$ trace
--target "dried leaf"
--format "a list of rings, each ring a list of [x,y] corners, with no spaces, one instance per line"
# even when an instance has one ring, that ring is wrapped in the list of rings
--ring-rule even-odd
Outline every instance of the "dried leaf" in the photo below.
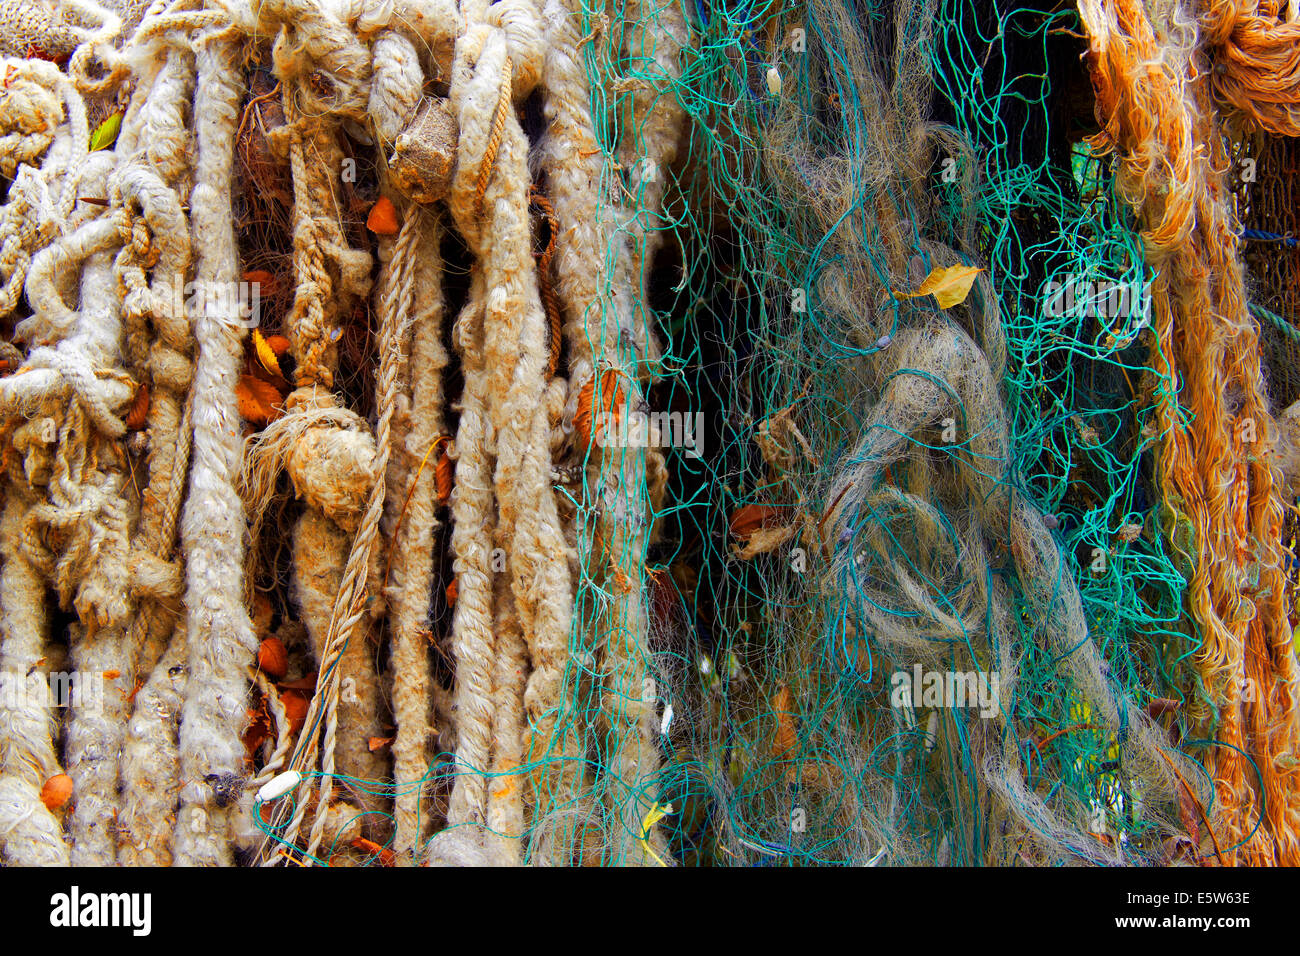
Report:
[[[1166,713],[1174,712],[1175,714],[1181,707],[1181,702],[1175,699],[1165,698],[1155,698],[1147,704],[1147,713],[1153,718],[1157,718]]]
[[[146,426],[148,414],[150,407],[150,391],[148,383],[141,383],[137,390],[131,406],[126,417],[125,422],[128,431],[140,431]]]
[[[261,334],[259,330],[254,329],[252,333],[252,341],[257,359],[263,369],[277,377],[284,378],[280,368],[277,355],[269,343]]]
[[[397,214],[392,202],[386,197],[380,197],[371,210],[367,219],[367,229],[379,235],[395,235],[398,231]]]
[[[435,484],[438,502],[440,506],[449,505],[453,482],[453,471],[454,465],[452,460],[445,450],[439,456],[435,468]]]
[[[785,516],[781,509],[762,504],[749,504],[736,509],[731,516],[730,529],[734,536],[745,539],[761,528],[779,526]]]
[[[611,367],[602,372],[599,379],[599,390],[595,389],[597,379],[594,375],[585,382],[580,391],[573,421],[576,448],[582,453],[587,452],[597,435],[592,432],[594,428],[618,423],[621,419],[623,407],[626,403],[626,394],[620,382],[620,373]],[[611,423],[604,416],[614,416]]]
[[[241,418],[258,427],[262,427],[279,417],[283,412],[282,408],[277,407],[283,400],[283,396],[274,385],[254,375],[242,374],[236,387],[236,392]]]
[[[771,528],[759,528],[749,535],[743,548],[737,551],[737,557],[742,560],[750,560],[758,555],[772,551],[795,537],[799,529],[799,524],[791,524],[783,527]]]
[[[73,793],[73,780],[66,774],[57,774],[46,780],[40,792],[40,799],[48,810],[55,811],[60,809],[67,804]]]
[[[290,726],[290,733],[298,733],[303,727],[309,706],[310,699],[308,695],[300,691],[293,690],[281,692],[281,702],[284,707]]]
[[[396,739],[393,737],[370,737],[368,740],[368,751],[374,752],[383,748],[391,744]]]
[[[941,308],[947,309],[964,302],[968,296],[976,275],[983,271],[983,268],[961,265],[933,269],[916,290],[912,292],[894,292],[895,298],[908,299],[932,294]]]
[[[797,749],[798,740],[794,721],[795,713],[792,696],[787,686],[782,685],[771,699],[771,706],[777,721],[777,725],[772,746],[772,757],[779,761],[792,756]]]
[[[109,149],[114,145],[120,130],[123,115],[123,111],[117,111],[111,115],[100,124],[92,134],[90,144],[90,150],[95,151]]]
[[[288,340],[285,336],[276,334],[265,336],[265,340],[279,360],[283,361],[285,354],[289,351],[290,344]]]
[[[247,726],[242,736],[248,758],[253,759],[271,733],[272,727],[265,699],[259,698],[256,705],[247,709]]]
[[[258,287],[257,291],[260,296],[271,296],[278,290],[278,282],[273,274],[265,270],[252,270],[242,273],[242,280],[248,283],[256,283]]]
[[[357,837],[352,840],[350,844],[353,848],[361,850],[377,857],[381,866],[393,866],[395,862],[395,853],[390,849],[382,847],[370,840],[363,837]]]
[[[284,682],[280,682],[276,684],[278,690],[282,692],[289,691],[302,691],[310,694],[314,693],[318,678],[318,673],[314,671],[304,677],[293,681]]]
[[[260,642],[257,658],[258,669],[276,681],[283,677],[287,671],[288,663],[287,651],[283,643],[276,637],[267,637]]]

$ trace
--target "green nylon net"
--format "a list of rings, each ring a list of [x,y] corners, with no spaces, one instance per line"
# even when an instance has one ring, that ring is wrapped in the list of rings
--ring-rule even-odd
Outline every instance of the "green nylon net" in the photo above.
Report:
[[[970,557],[979,496],[996,487],[1042,512],[1060,550],[1052,589],[1072,581],[1105,681],[1129,708],[1189,697],[1195,637],[1179,619],[1186,559],[1170,547],[1152,486],[1152,390],[1171,387],[1153,376],[1140,294],[1146,279],[1139,240],[1112,188],[1108,162],[1083,141],[1092,120],[1074,12],[997,3],[882,4],[816,2],[688,6],[694,37],[672,82],[647,58],[614,56],[626,37],[614,35],[585,49],[598,129],[608,144],[635,137],[616,77],[643,78],[674,98],[687,115],[689,153],[669,171],[664,244],[647,295],[665,346],[650,406],[702,418],[701,449],[668,448],[670,492],[647,548],[644,578],[650,632],[640,650],[655,702],[659,767],[628,786],[606,762],[634,727],[595,720],[611,688],[571,665],[563,714],[587,732],[598,800],[672,809],[658,820],[672,857],[685,865],[1052,862],[1107,854],[1130,862],[1158,860],[1171,827],[1066,666],[1075,651],[1041,639],[1045,623],[1005,546],[1009,528],[985,527],[986,554]],[[899,671],[996,672],[999,652],[1015,658],[1017,679],[999,695],[993,721],[975,708],[930,707],[892,694]],[[983,268],[965,302],[941,312],[930,299],[895,299],[936,268],[964,264]],[[876,431],[898,445],[852,514],[842,512],[843,474],[863,464],[862,434]],[[583,582],[571,649],[577,662],[612,604],[598,583]],[[881,359],[892,349],[944,340],[949,324],[964,331],[944,371]],[[974,364],[990,370],[993,392],[964,386]],[[936,395],[953,410],[917,427]],[[1006,422],[1007,454],[991,453],[998,422]],[[590,4],[583,33],[610,11]]]

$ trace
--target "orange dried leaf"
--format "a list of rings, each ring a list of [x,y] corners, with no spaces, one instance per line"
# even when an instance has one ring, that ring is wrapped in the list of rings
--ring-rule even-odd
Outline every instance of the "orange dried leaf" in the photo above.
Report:
[[[382,847],[370,840],[363,837],[356,837],[349,843],[354,849],[358,849],[376,856],[382,866],[392,866],[395,862],[395,855],[392,850]]]
[[[762,504],[749,504],[736,509],[731,516],[730,527],[732,534],[739,538],[745,538],[761,528],[779,526],[782,522],[782,515],[781,510],[771,506]]]
[[[260,642],[257,658],[257,668],[276,681],[283,678],[288,668],[288,662],[287,651],[283,643],[276,637],[267,637]]]
[[[454,463],[444,449],[440,455],[435,467],[435,485],[439,505],[446,506],[449,502],[452,489]]]
[[[49,778],[44,784],[40,792],[40,798],[45,807],[51,811],[57,811],[67,804],[73,793],[73,780],[66,774],[58,774]]]
[[[148,414],[150,407],[150,390],[147,383],[142,383],[138,388],[125,420],[127,431],[140,431],[146,426]]]
[[[285,336],[277,334],[265,335],[265,340],[277,357],[283,357],[288,351],[290,347],[289,341]]]
[[[368,751],[374,752],[387,746],[394,741],[395,737],[370,737],[368,740]]]
[[[379,235],[395,235],[398,231],[397,213],[393,204],[387,197],[380,197],[371,210],[367,219],[367,229]]]
[[[626,402],[626,394],[620,382],[620,373],[611,367],[599,375],[599,389],[596,388],[597,376],[593,375],[581,388],[573,421],[575,438],[579,450],[585,452],[597,436],[592,429],[608,425],[616,425],[621,420],[622,410]]]
[[[314,693],[318,677],[317,672],[313,672],[302,678],[292,681],[276,683],[277,689],[281,691],[304,691],[309,693]]]
[[[309,706],[309,697],[300,691],[286,691],[281,693],[281,702],[284,707],[290,726],[290,733],[296,733],[301,730],[304,724]]]
[[[983,269],[978,267],[956,265],[933,269],[914,292],[894,292],[895,297],[902,299],[914,298],[926,295],[934,295],[939,306],[946,309],[962,303],[968,296],[975,278]]]
[[[271,722],[264,699],[259,699],[255,706],[248,708],[247,715],[248,723],[242,737],[248,758],[252,760],[271,733]]]
[[[264,270],[251,270],[243,273],[242,278],[246,283],[257,283],[259,296],[268,296],[273,294],[277,291],[278,285],[276,278],[272,273]]]
[[[782,685],[770,702],[778,723],[772,747],[772,756],[779,760],[789,758],[797,749],[797,734],[794,721],[795,716],[792,697],[788,688]]]
[[[458,582],[455,577],[446,587],[446,598],[448,607],[454,607],[458,596]]]
[[[277,407],[284,398],[274,385],[253,375],[242,374],[236,386],[236,393],[240,414],[243,419],[256,426],[261,427],[278,418],[284,411]]]

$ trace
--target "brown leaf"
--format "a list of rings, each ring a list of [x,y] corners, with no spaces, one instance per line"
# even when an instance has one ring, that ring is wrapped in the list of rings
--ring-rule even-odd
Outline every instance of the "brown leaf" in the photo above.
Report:
[[[284,379],[278,360],[278,356],[272,346],[261,334],[258,330],[253,329],[251,339],[256,357],[262,369],[269,373],[276,379]]]
[[[236,387],[236,393],[240,414],[243,419],[256,426],[263,427],[283,414],[283,409],[278,407],[283,400],[283,396],[275,386],[256,376],[247,373],[241,375]]]
[[[737,557],[742,560],[749,560],[761,554],[771,552],[793,538],[799,530],[799,524],[791,524],[783,527],[769,528],[760,528],[751,533],[745,540],[744,547],[737,550]]]
[[[626,392],[620,381],[620,372],[610,367],[599,375],[599,388],[595,387],[598,378],[594,375],[585,382],[580,391],[573,421],[575,444],[580,453],[585,453],[591,446],[593,440],[603,436],[596,433],[604,428],[616,426],[621,420],[623,409],[626,403]]]
[[[395,737],[370,737],[368,740],[368,751],[374,752],[383,748],[389,745],[394,741]]]
[[[288,667],[288,660],[287,651],[283,643],[277,638],[272,636],[262,640],[259,647],[257,658],[257,668],[273,679],[277,680],[284,677]]]
[[[310,702],[310,695],[301,691],[291,690],[281,692],[281,702],[284,707],[290,726],[290,733],[295,734],[299,732],[304,725]]]
[[[280,682],[276,684],[278,690],[282,691],[304,691],[309,693],[314,693],[319,675],[314,671],[304,677],[293,681],[285,682]]]
[[[376,856],[382,866],[393,866],[395,862],[395,855],[392,850],[380,846],[372,841],[362,837],[357,837],[352,840],[350,844],[353,848],[358,849]]]
[[[138,431],[145,428],[150,407],[150,389],[148,383],[141,383],[137,390],[125,420],[127,431]]]
[[[786,516],[782,509],[762,504],[749,504],[736,509],[731,516],[730,525],[731,533],[739,538],[746,538],[761,528],[778,526],[782,524]]]
[[[1181,702],[1175,699],[1163,698],[1155,698],[1147,704],[1147,712],[1152,718],[1156,718],[1166,713],[1177,712],[1181,707]]]
[[[271,732],[271,720],[267,710],[265,699],[259,698],[256,705],[247,709],[248,723],[242,737],[249,761],[253,759]]]
[[[772,755],[775,760],[783,760],[792,756],[797,749],[798,744],[795,723],[795,714],[792,696],[787,686],[782,685],[771,699],[771,706],[777,721],[777,725],[772,746]]]
[[[278,282],[273,274],[264,270],[250,270],[242,274],[242,278],[245,282],[258,284],[258,296],[270,296],[278,292]]]

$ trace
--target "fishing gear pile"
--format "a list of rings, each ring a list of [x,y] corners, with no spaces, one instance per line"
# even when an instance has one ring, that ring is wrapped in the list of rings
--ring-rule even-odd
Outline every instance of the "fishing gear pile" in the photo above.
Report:
[[[1294,626],[1300,520],[1300,244],[1295,197],[1300,111],[1300,12],[1294,0],[783,0],[726,6],[700,0],[5,0],[0,18],[0,861],[16,865],[1294,865],[1300,862],[1300,719]]]

